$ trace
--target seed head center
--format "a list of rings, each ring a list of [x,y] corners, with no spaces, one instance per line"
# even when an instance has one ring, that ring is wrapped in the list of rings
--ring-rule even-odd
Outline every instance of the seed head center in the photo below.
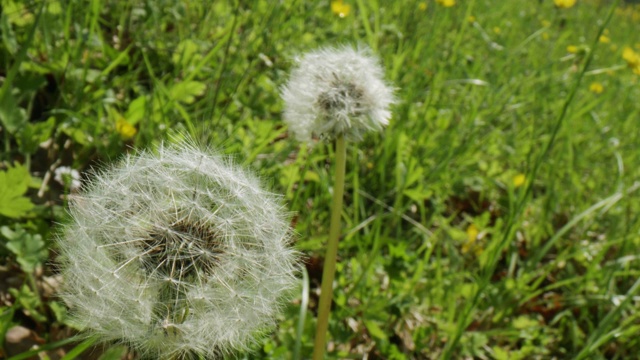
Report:
[[[153,274],[174,281],[188,281],[194,278],[209,274],[216,265],[219,257],[222,253],[218,234],[212,228],[188,219],[181,219],[170,225],[154,225],[143,243],[141,259],[145,269],[149,275]]]
[[[324,112],[331,116],[337,113],[346,113],[351,116],[357,116],[362,114],[362,104],[364,95],[364,91],[354,84],[350,82],[343,82],[335,81],[330,88],[330,89],[320,94],[317,101],[318,107]]]

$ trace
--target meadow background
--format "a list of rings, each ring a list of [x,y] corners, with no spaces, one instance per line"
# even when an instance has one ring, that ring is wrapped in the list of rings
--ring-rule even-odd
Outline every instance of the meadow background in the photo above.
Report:
[[[40,359],[78,358],[107,360],[131,357],[123,346],[91,347],[73,341],[64,306],[54,294],[59,285],[54,238],[59,223],[64,223],[67,198],[78,190],[68,170],[76,170],[83,181],[90,170],[118,160],[123,154],[190,135],[259,173],[274,192],[283,194],[298,236],[294,246],[307,256],[300,287],[272,335],[251,354],[238,354],[238,358],[302,358],[311,353],[331,198],[333,145],[320,141],[304,146],[287,135],[279,93],[298,54],[326,45],[359,44],[370,46],[385,65],[387,80],[398,89],[390,127],[348,148],[346,193],[328,358],[381,359],[630,359],[640,354],[640,260],[638,255],[640,242],[640,5],[620,1],[605,27],[612,1],[582,0],[564,9],[550,0],[329,1],[56,0],[38,1],[2,0],[0,63],[0,339],[4,340],[0,355],[8,357],[41,345]]]

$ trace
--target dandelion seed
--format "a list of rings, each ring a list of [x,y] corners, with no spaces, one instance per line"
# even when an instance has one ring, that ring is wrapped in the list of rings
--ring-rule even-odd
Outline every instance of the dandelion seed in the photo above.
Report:
[[[388,122],[391,115],[388,107],[394,102],[393,91],[383,80],[383,70],[376,59],[367,48],[354,49],[346,46],[341,48],[325,48],[305,54],[299,61],[298,67],[293,70],[290,79],[282,90],[282,96],[285,102],[284,120],[299,141],[309,141],[313,135],[319,135],[331,140],[343,134],[348,140],[360,140],[365,132],[381,130]]]
[[[296,252],[289,248],[290,233],[289,224],[277,197],[261,189],[256,178],[219,157],[188,145],[161,148],[157,155],[146,153],[128,157],[122,163],[96,175],[83,193],[73,199],[70,209],[71,220],[58,239],[65,287],[62,298],[70,306],[73,322],[87,334],[106,342],[120,342],[132,346],[141,356],[156,359],[175,359],[202,356],[210,358],[249,348],[274,324],[274,317],[281,308],[283,297],[296,283],[295,272]]]

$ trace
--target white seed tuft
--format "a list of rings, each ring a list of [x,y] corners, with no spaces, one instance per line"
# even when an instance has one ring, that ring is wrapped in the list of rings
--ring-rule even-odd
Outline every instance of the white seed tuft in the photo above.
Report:
[[[246,350],[274,325],[274,317],[280,310],[283,298],[295,286],[297,253],[289,247],[291,236],[288,218],[277,196],[262,190],[257,179],[220,157],[208,153],[190,145],[161,148],[157,155],[145,152],[127,158],[120,164],[97,174],[82,193],[73,199],[70,208],[71,220],[59,238],[61,270],[65,280],[65,291],[61,296],[70,307],[74,322],[90,336],[96,336],[102,340],[126,343],[146,358],[174,359],[198,356],[213,358],[239,350]]]
[[[363,134],[368,131],[378,131],[388,124],[391,115],[389,107],[394,101],[393,89],[383,81],[383,70],[378,61],[367,47],[356,49],[347,46],[339,48],[325,48],[308,53],[298,60],[298,65],[292,72],[289,80],[280,93],[285,102],[284,119],[297,139],[301,141],[309,141],[314,134],[331,139],[343,134],[349,140],[361,140]]]

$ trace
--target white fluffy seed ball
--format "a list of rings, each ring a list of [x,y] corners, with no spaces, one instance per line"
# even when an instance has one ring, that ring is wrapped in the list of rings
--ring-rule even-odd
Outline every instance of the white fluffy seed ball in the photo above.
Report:
[[[284,119],[292,133],[301,141],[309,141],[314,134],[330,139],[343,135],[350,140],[360,141],[366,131],[378,131],[388,124],[391,114],[389,108],[395,101],[392,88],[386,84],[383,78],[383,69],[376,58],[368,48],[355,49],[348,46],[338,48],[323,48],[306,54],[297,60],[298,66],[293,69],[289,80],[280,92],[285,104]]]
[[[288,216],[280,203],[280,198],[263,190],[256,178],[222,158],[188,145],[160,148],[158,154],[144,153],[128,157],[120,164],[99,173],[70,204],[71,220],[59,237],[61,271],[65,281],[65,291],[61,296],[71,309],[73,320],[89,336],[97,336],[101,341],[127,343],[142,356],[155,359],[176,359],[202,356],[212,358],[249,347],[274,326],[274,317],[280,310],[283,298],[295,286],[297,253],[289,246],[291,235]]]

